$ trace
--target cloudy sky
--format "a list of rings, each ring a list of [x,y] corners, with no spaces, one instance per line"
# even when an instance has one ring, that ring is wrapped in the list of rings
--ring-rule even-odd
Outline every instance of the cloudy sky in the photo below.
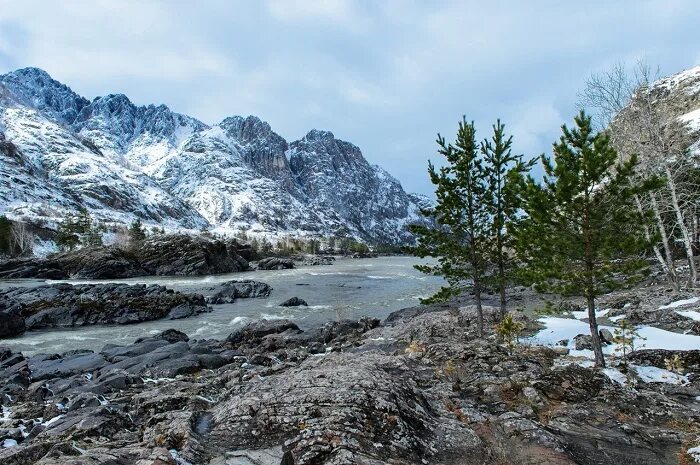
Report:
[[[359,146],[370,162],[380,164],[401,180],[407,189],[428,194],[432,190],[426,175],[426,159],[436,159],[434,137],[439,132],[451,137],[462,114],[476,121],[482,137],[499,116],[515,136],[515,149],[530,156],[548,150],[562,123],[571,119],[576,109],[576,95],[589,73],[602,71],[617,63],[644,59],[667,74],[700,64],[700,4],[695,0],[574,1],[546,0],[481,2],[473,1],[324,0],[210,1],[61,1],[0,0],[0,73],[27,66],[40,67],[88,98],[109,93],[126,93],[136,104],[161,103],[212,124],[230,115],[256,115],[269,122],[274,130],[290,141],[301,137],[311,128],[325,129]]]

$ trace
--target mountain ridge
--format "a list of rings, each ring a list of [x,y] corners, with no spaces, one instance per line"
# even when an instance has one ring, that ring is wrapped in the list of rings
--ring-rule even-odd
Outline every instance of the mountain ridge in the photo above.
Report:
[[[400,244],[413,240],[406,225],[422,219],[417,210],[430,202],[424,197],[406,193],[399,182],[379,166],[369,164],[356,145],[335,138],[332,132],[313,129],[297,141],[288,142],[258,116],[230,116],[211,126],[193,117],[173,111],[165,105],[136,105],[125,94],[108,94],[89,101],[39,68],[25,68],[0,75],[0,133],[7,144],[15,146],[14,156],[35,169],[14,176],[14,181],[0,184],[0,207],[8,216],[36,218],[54,222],[74,210],[76,203],[86,207],[96,219],[127,222],[136,218],[171,229],[209,229],[226,235],[245,230],[255,235],[335,236],[348,235],[368,242]],[[32,195],[42,181],[46,189],[58,191],[51,196]],[[7,148],[0,156],[9,160]]]

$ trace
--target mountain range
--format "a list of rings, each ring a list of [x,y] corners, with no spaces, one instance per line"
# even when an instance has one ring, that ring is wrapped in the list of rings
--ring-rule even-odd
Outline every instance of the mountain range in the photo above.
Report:
[[[269,124],[254,116],[231,116],[212,126],[192,117],[174,112],[164,105],[137,106],[124,94],[111,94],[87,100],[39,68],[27,68],[0,75],[0,212],[14,219],[29,218],[53,224],[84,207],[96,220],[127,224],[139,217],[145,224],[170,229],[206,229],[227,235],[246,230],[253,235],[330,236],[348,235],[372,243],[402,244],[413,240],[406,226],[421,219],[419,208],[431,204],[427,197],[406,193],[399,182],[379,166],[369,164],[356,145],[337,139],[331,132],[312,129],[301,139],[290,143],[273,131]]]

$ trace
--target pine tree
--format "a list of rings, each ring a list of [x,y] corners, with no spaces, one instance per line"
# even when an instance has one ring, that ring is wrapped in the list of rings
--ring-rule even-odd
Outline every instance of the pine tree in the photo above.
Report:
[[[58,225],[58,230],[54,241],[61,251],[71,250],[80,244],[80,237],[75,233],[76,229],[76,219],[72,216],[68,216],[65,220]]]
[[[0,218],[0,254],[5,255],[10,255],[11,245],[12,222],[3,214]]]
[[[130,226],[128,231],[129,241],[133,244],[137,244],[143,241],[146,237],[146,235],[141,221],[138,217]]]
[[[539,183],[529,176],[525,186],[523,207],[527,217],[517,228],[517,247],[524,264],[527,277],[537,284],[537,289],[567,295],[583,296],[586,300],[596,366],[604,367],[605,363],[595,313],[596,296],[640,279],[649,265],[641,255],[648,246],[642,230],[646,218],[640,215],[634,204],[633,196],[646,187],[634,181],[636,158],[632,156],[627,162],[618,162],[618,157],[606,133],[593,133],[590,118],[582,112],[575,119],[576,127],[572,129],[562,126],[562,137],[553,147],[554,161],[543,155],[541,159],[545,174],[543,181]]]
[[[500,299],[500,316],[502,320],[507,316],[506,287],[511,278],[511,272],[512,262],[509,258],[507,250],[512,247],[512,240],[506,231],[516,222],[519,207],[518,202],[517,189],[522,183],[523,176],[532,166],[535,160],[525,163],[522,155],[514,155],[511,149],[513,136],[506,136],[504,124],[498,119],[493,128],[492,138],[483,140],[480,148],[487,176],[488,196],[488,203],[491,225],[491,232],[489,236],[489,242],[490,262],[494,264],[496,270],[492,279],[499,291]]]
[[[464,292],[469,284],[473,289],[477,310],[479,335],[483,335],[483,316],[481,296],[486,263],[485,237],[488,233],[489,215],[487,205],[487,173],[480,160],[474,125],[464,120],[459,124],[456,142],[449,145],[442,136],[438,135],[439,153],[446,158],[447,164],[438,170],[429,162],[430,181],[436,186],[436,207],[422,211],[426,215],[433,218],[437,226],[414,225],[411,229],[417,237],[417,245],[409,249],[414,254],[422,258],[430,256],[438,259],[438,265],[416,265],[418,271],[444,277],[449,286],[443,286],[438,293],[423,301],[430,302],[444,300]]]

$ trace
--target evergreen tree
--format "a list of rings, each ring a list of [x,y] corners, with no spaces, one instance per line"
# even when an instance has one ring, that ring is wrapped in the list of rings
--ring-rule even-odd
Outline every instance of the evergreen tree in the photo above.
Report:
[[[130,226],[128,232],[129,239],[132,244],[137,244],[143,241],[146,237],[145,231],[141,221],[138,217]]]
[[[0,254],[6,255],[10,255],[11,245],[12,222],[3,214],[0,218]]]
[[[76,219],[72,216],[68,216],[64,221],[59,224],[57,233],[55,239],[56,244],[61,251],[72,250],[80,244],[80,238],[76,233]]]
[[[92,247],[98,247],[103,246],[102,235],[102,228],[97,224],[91,222],[87,232],[83,235],[82,242],[85,246]]]
[[[641,278],[648,264],[641,256],[647,245],[642,229],[645,219],[634,206],[633,195],[645,189],[643,185],[634,182],[635,156],[620,164],[606,133],[593,133],[591,119],[582,112],[575,119],[576,127],[572,129],[562,126],[563,135],[553,148],[554,160],[541,156],[545,174],[542,184],[529,177],[524,188],[524,210],[527,216],[514,230],[518,235],[516,244],[524,263],[527,277],[537,284],[538,290],[586,297],[589,323],[593,343],[596,367],[605,365],[595,312],[595,297]]]
[[[408,249],[421,258],[430,256],[438,259],[438,265],[416,265],[417,269],[425,273],[442,276],[447,280],[449,286],[443,286],[439,292],[425,301],[430,302],[444,300],[464,292],[466,286],[470,284],[474,292],[477,310],[479,335],[483,335],[483,317],[481,295],[486,265],[485,237],[489,228],[487,173],[480,160],[474,125],[464,120],[459,124],[456,142],[449,145],[442,136],[438,135],[439,153],[446,158],[447,164],[438,170],[429,162],[430,181],[435,185],[437,202],[435,208],[422,211],[425,215],[434,218],[437,227],[415,225],[411,228],[417,238],[417,246]]]
[[[518,188],[522,183],[523,176],[532,166],[535,160],[525,163],[522,155],[514,155],[511,150],[512,144],[512,136],[506,136],[505,127],[499,119],[494,126],[492,138],[483,140],[480,148],[484,163],[488,190],[487,196],[491,225],[491,231],[488,238],[489,242],[490,261],[496,269],[492,279],[499,291],[500,297],[500,315],[502,320],[507,316],[506,287],[512,276],[511,270],[512,262],[509,258],[507,250],[512,248],[512,236],[507,235],[507,229],[516,222],[518,211]]]

